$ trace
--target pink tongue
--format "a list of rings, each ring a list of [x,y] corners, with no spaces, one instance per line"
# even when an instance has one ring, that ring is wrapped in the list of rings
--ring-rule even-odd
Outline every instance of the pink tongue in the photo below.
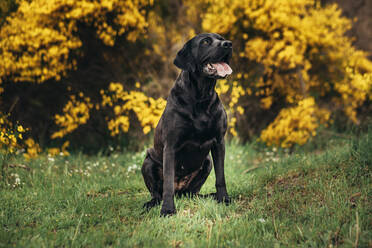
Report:
[[[232,70],[230,66],[226,63],[222,62],[217,62],[219,63],[212,64],[217,71],[217,74],[222,77],[226,77],[224,76],[229,75],[232,73]]]

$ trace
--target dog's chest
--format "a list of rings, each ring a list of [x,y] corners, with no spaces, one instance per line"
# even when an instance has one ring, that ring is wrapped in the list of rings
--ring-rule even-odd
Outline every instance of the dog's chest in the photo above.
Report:
[[[216,122],[214,117],[210,113],[204,112],[198,112],[193,115],[193,121],[189,124],[191,124],[192,132],[193,133],[195,137],[199,137],[210,138],[214,137],[214,133],[216,132]]]

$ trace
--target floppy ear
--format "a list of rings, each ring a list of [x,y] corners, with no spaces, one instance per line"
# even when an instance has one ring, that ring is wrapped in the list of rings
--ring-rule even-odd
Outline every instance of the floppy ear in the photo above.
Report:
[[[193,40],[189,40],[177,54],[176,58],[174,60],[174,64],[179,68],[186,71],[195,72],[196,68],[196,65],[192,54],[191,47],[191,41]]]

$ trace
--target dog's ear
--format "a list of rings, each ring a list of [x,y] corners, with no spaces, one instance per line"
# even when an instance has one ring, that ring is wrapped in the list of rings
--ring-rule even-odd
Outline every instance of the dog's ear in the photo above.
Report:
[[[195,72],[196,68],[196,64],[192,54],[192,45],[191,47],[192,40],[188,40],[190,41],[186,42],[182,49],[178,52],[176,57],[174,60],[174,64],[179,68],[186,71]]]

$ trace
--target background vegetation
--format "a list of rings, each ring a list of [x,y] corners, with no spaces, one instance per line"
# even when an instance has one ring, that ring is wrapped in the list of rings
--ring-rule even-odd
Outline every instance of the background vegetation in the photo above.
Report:
[[[353,37],[346,35],[352,26],[352,20],[343,17],[340,8],[335,4],[326,4],[315,0],[287,1],[262,0],[246,1],[224,0],[172,1],[118,0],[92,1],[49,1],[44,0],[22,1],[7,0],[1,3],[0,68],[1,113],[9,122],[22,124],[27,131],[23,136],[30,139],[28,147],[34,150],[31,143],[43,149],[65,145],[65,149],[81,149],[87,152],[93,152],[110,147],[121,149],[125,147],[141,148],[159,119],[168,93],[178,72],[172,62],[175,54],[186,40],[200,32],[217,32],[234,42],[234,53],[232,65],[235,72],[231,78],[220,81],[217,89],[229,114],[229,135],[244,141],[258,138],[269,146],[288,147],[304,144],[316,135],[320,126],[334,125],[340,130],[351,125],[365,126],[371,113],[372,81],[372,62],[367,58],[368,54],[353,47]]]

